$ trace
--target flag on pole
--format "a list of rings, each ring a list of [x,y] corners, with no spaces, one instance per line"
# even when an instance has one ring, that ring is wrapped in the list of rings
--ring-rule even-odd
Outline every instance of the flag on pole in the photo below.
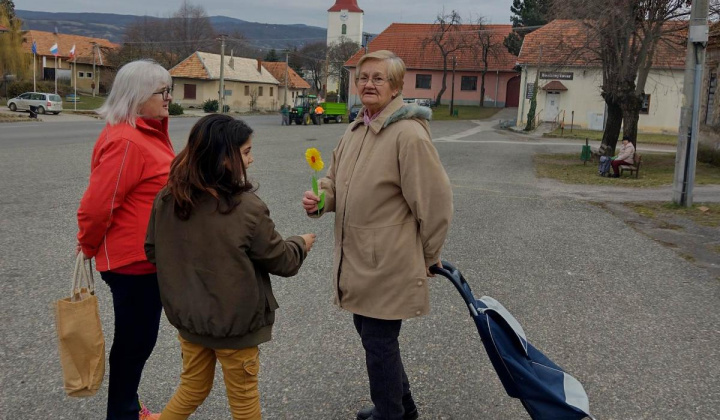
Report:
[[[56,42],[50,49],[50,51],[53,55],[57,57],[58,53],[58,45]]]
[[[37,54],[37,46],[36,41],[33,41],[32,46],[32,52],[33,54]]]
[[[70,60],[74,59],[75,57],[75,45],[74,43],[69,53],[69,56]]]

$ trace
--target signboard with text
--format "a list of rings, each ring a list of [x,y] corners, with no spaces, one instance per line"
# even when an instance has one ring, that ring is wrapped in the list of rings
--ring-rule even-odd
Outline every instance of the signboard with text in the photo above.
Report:
[[[539,78],[542,79],[547,79],[568,80],[573,80],[573,75],[575,75],[571,72],[540,72],[540,74]]]
[[[526,90],[526,99],[532,99],[534,88],[535,83],[527,83]]]

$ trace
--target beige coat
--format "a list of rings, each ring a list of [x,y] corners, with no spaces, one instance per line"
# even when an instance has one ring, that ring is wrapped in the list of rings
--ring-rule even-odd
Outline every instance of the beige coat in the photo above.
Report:
[[[404,105],[401,96],[392,101],[369,126],[364,126],[362,118],[351,123],[334,151],[327,175],[319,184],[326,193],[326,205],[322,212],[335,212],[335,239],[333,277],[336,305],[353,313],[381,319],[406,319],[426,314],[429,310],[429,294],[425,269],[438,261],[453,213],[451,185],[432,142],[427,120],[431,117],[429,109],[415,105]]]

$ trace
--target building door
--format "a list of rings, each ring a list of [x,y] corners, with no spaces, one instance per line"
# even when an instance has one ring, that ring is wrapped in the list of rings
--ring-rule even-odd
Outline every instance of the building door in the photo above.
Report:
[[[520,76],[518,75],[508,80],[506,90],[505,103],[505,107],[519,107],[520,83]]]
[[[556,91],[546,91],[546,97],[545,106],[543,116],[543,121],[553,121],[557,116],[559,112],[559,106],[560,92]]]

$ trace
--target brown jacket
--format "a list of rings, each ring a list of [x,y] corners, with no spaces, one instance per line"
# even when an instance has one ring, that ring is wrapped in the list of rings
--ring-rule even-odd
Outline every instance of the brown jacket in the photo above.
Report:
[[[199,200],[189,220],[183,222],[174,215],[172,198],[165,189],[160,192],[153,205],[145,243],[146,254],[149,261],[156,264],[162,304],[169,322],[177,328],[184,339],[206,347],[237,349],[251,347],[270,340],[275,310],[279,307],[272,291],[269,274],[288,277],[296,274],[306,256],[305,243],[301,237],[294,236],[284,240],[276,230],[266,205],[253,193],[242,193],[240,203],[230,214],[222,215],[216,209],[216,201],[208,195]]]
[[[414,105],[404,105],[401,96],[393,100],[369,126],[364,126],[362,118],[351,123],[334,151],[327,176],[321,180],[321,187],[326,193],[326,205],[322,212],[335,211],[335,240],[333,278],[336,305],[353,313],[381,319],[406,319],[429,313],[429,295],[425,268],[437,262],[449,227],[453,211],[451,186],[432,141],[427,121],[430,117],[430,109]]]

